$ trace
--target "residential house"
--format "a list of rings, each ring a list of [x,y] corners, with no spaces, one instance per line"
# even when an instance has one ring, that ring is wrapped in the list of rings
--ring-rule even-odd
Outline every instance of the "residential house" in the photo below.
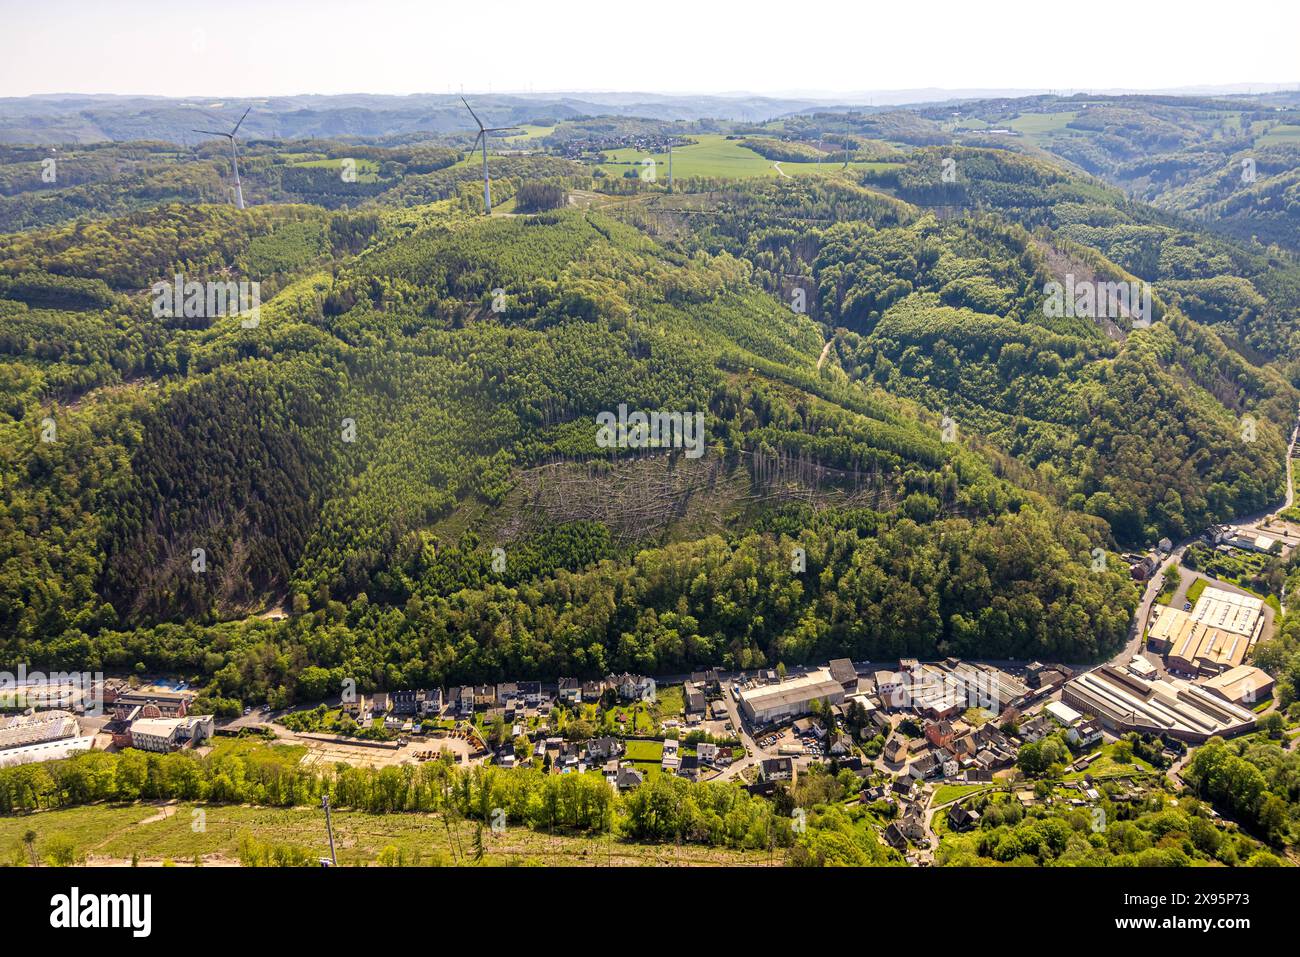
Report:
[[[632,790],[641,785],[643,781],[643,774],[631,767],[621,767],[617,772],[614,783],[618,791],[622,792]]]
[[[763,782],[790,781],[794,779],[794,765],[792,759],[788,757],[766,758],[760,763],[759,772],[759,780]]]
[[[569,678],[561,678],[558,683],[557,696],[559,700],[571,705],[580,704],[583,700],[582,689],[584,684],[579,679]]]
[[[393,714],[402,715],[412,715],[426,712],[423,706],[428,694],[424,689],[407,689],[393,692],[391,696],[391,706]]]
[[[1095,718],[1088,718],[1068,730],[1067,739],[1077,747],[1089,747],[1101,741],[1103,736],[1103,729],[1101,723]]]
[[[899,821],[891,821],[884,831],[884,839],[892,846],[901,851],[906,850],[908,846],[908,842]]]
[[[967,808],[965,804],[957,803],[950,807],[947,815],[949,826],[955,831],[964,831],[978,826],[980,819],[980,814]]]
[[[591,739],[587,744],[587,753],[589,762],[593,763],[606,761],[620,757],[625,753],[625,746],[621,739],[610,736],[605,736]]]
[[[642,700],[653,694],[655,686],[654,679],[644,676],[625,673],[617,677],[611,675],[606,680],[609,685],[616,688],[620,699],[626,701]]]
[[[912,762],[908,767],[908,773],[918,780],[935,776],[942,770],[942,763],[936,752],[928,752]]]
[[[676,739],[669,738],[664,740],[661,762],[661,769],[665,771],[675,773],[681,765],[680,742]]]
[[[905,812],[900,822],[900,828],[903,834],[909,841],[919,844],[927,842],[928,836],[925,828],[923,811],[916,805],[911,805]]]
[[[950,721],[945,720],[927,722],[925,729],[925,737],[933,747],[947,748],[951,746],[956,736],[956,730]]]
[[[684,686],[685,714],[690,715],[703,715],[707,709],[707,699],[701,690],[692,682],[687,681]]]
[[[804,717],[793,722],[792,727],[793,732],[798,736],[803,737],[813,736],[820,740],[826,733],[825,728],[820,721],[810,717]]]
[[[474,686],[469,685],[453,689],[451,703],[459,716],[467,716],[473,713],[475,707],[476,695]]]
[[[1017,733],[1021,740],[1027,743],[1034,743],[1038,741],[1057,730],[1057,725],[1045,716],[1039,715],[1020,726]]]

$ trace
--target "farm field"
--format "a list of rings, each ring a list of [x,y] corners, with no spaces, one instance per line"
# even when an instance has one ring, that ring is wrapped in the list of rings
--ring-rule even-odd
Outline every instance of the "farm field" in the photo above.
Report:
[[[842,161],[828,160],[824,163],[808,162],[781,162],[779,172],[774,162],[720,134],[704,134],[691,137],[699,142],[673,150],[673,179],[693,177],[739,179],[762,176],[778,176],[781,171],[791,175],[815,173],[832,173],[842,168]],[[608,176],[619,177],[633,167],[639,171],[645,159],[655,159],[656,180],[667,181],[667,155],[661,154],[653,155],[632,149],[607,152],[610,162],[599,166]],[[851,162],[852,168],[884,170],[896,167],[900,164],[884,162]]]
[[[1279,124],[1272,127],[1265,133],[1256,138],[1256,146],[1262,147],[1271,145],[1292,144],[1300,144],[1300,125],[1292,124]]]
[[[556,125],[525,124],[519,128],[524,132],[508,137],[506,141],[512,145],[521,146],[544,138],[552,134],[556,130]]]
[[[1027,113],[1008,121],[1005,125],[1009,128],[1013,129],[1032,139],[1046,138],[1052,133],[1062,130],[1079,115],[1077,110],[1048,113]]]

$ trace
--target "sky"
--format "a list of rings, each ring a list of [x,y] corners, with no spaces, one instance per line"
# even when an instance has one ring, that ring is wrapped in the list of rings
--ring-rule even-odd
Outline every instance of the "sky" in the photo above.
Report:
[[[684,93],[828,94],[908,89],[1144,90],[1232,84],[1300,84],[1300,0],[1255,0],[1235,5],[1192,0],[1087,0],[1063,5],[1042,0],[813,0],[693,0],[684,4],[659,0],[491,0],[467,3],[432,0],[0,0],[0,96],[74,92],[182,96],[262,96],[291,94],[610,91]]]

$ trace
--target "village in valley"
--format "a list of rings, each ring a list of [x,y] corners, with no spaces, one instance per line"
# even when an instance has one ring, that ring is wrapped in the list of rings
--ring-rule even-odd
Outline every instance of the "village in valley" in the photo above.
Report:
[[[1140,637],[1107,664],[1076,670],[1063,664],[904,659],[884,663],[835,658],[820,666],[731,672],[712,669],[676,676],[615,675],[369,692],[352,690],[313,707],[248,709],[231,719],[193,713],[195,694],[182,682],[108,678],[87,689],[47,687],[23,700],[28,710],[0,722],[0,766],[55,759],[89,749],[206,752],[230,736],[305,745],[304,763],[379,767],[439,761],[462,766],[530,767],[552,774],[599,774],[618,794],[633,791],[654,775],[735,783],[784,807],[803,774],[852,775],[857,804],[869,809],[881,840],[914,866],[931,864],[945,834],[974,830],[991,795],[1031,808],[1057,805],[1100,810],[1180,787],[1179,771],[1197,745],[1254,731],[1272,707],[1273,678],[1243,661],[1271,623],[1264,601],[1239,590],[1207,586],[1177,607],[1157,601],[1164,581],[1152,575],[1140,614],[1148,616]],[[1049,779],[1039,772],[1048,764],[1059,765]]]

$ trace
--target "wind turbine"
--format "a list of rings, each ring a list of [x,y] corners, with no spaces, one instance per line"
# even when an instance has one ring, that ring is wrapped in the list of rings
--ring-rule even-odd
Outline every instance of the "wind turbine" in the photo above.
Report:
[[[482,150],[485,216],[491,214],[491,200],[487,153],[487,133],[496,132],[504,132],[518,129],[518,127],[486,128],[462,96],[461,100],[474,119],[479,128],[479,132],[471,149],[472,153],[482,140]]]
[[[234,175],[234,184],[236,205],[242,211],[245,207],[239,173],[235,135],[251,110],[251,105],[229,133],[225,132],[195,129],[193,132],[209,135],[225,137],[229,140],[232,153],[232,163]]]

